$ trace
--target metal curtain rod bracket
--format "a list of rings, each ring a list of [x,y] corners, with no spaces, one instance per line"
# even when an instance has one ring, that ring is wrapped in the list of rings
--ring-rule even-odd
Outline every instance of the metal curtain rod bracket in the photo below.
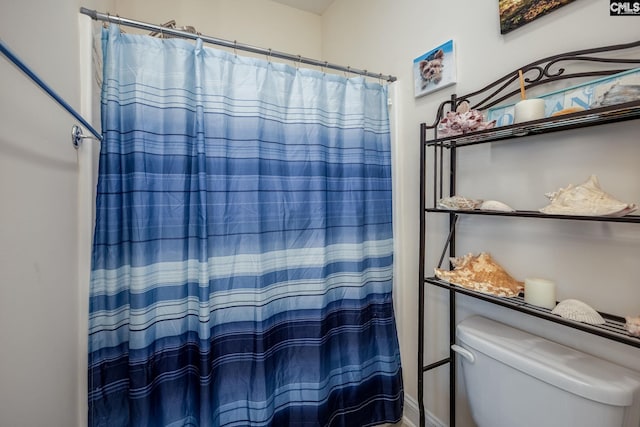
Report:
[[[92,19],[145,30],[194,40],[199,38],[204,42],[230,48],[235,50],[238,49],[258,54],[305,64],[337,70],[379,79],[384,79],[388,82],[393,82],[397,80],[395,76],[361,70],[350,67],[339,65],[300,56],[239,43],[235,41],[231,41],[194,33],[133,20],[107,14],[81,7],[79,12],[92,18]]]
[[[90,139],[101,140],[93,136],[85,136],[81,127],[77,125],[73,125],[72,127],[71,134],[71,142],[75,149],[78,149],[81,141],[84,139]]]

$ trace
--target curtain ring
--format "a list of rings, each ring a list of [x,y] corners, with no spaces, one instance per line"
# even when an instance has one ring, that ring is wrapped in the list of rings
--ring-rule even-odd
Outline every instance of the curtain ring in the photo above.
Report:
[[[270,47],[268,50],[267,60],[270,64],[271,62],[271,58],[272,50]]]
[[[344,76],[347,78],[349,78],[348,74],[350,73],[350,66],[347,66],[345,71],[344,72]]]
[[[236,58],[237,58],[237,40],[234,40],[234,44],[233,51]]]

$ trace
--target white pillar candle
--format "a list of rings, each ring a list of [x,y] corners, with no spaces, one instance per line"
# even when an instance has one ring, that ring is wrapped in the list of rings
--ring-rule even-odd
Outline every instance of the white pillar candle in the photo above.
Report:
[[[514,123],[519,123],[534,120],[541,119],[545,117],[545,103],[543,99],[525,99],[515,104]]]
[[[525,295],[524,297],[525,303],[549,309],[553,309],[556,305],[556,290],[555,283],[549,280],[538,278],[526,278],[524,288]]]

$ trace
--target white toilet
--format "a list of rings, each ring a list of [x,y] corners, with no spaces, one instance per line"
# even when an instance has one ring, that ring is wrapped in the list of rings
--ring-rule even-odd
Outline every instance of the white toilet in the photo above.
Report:
[[[466,393],[474,420],[479,427],[638,427],[640,423],[640,374],[634,371],[480,316],[473,316],[459,323],[457,327],[457,335],[460,344],[452,347],[460,356]]]

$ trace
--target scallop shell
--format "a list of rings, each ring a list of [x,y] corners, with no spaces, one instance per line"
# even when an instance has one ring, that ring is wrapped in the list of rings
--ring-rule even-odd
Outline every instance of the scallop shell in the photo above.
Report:
[[[462,196],[453,196],[451,197],[443,198],[438,201],[438,207],[440,208],[452,210],[472,210],[478,208],[481,204],[483,200],[477,200],[466,198]]]
[[[495,211],[509,212],[513,212],[516,210],[502,202],[494,200],[487,200],[482,203],[479,208],[480,210]]]
[[[557,304],[555,308],[550,312],[564,318],[580,322],[597,325],[606,323],[605,321],[597,311],[584,302],[574,299],[566,299]]]
[[[637,206],[634,204],[621,202],[605,192],[600,187],[598,179],[595,175],[593,175],[585,182],[576,186],[569,184],[566,188],[562,188],[555,192],[544,194],[552,202],[544,208],[539,211],[546,214],[571,215],[596,216],[624,216],[636,210]]]

